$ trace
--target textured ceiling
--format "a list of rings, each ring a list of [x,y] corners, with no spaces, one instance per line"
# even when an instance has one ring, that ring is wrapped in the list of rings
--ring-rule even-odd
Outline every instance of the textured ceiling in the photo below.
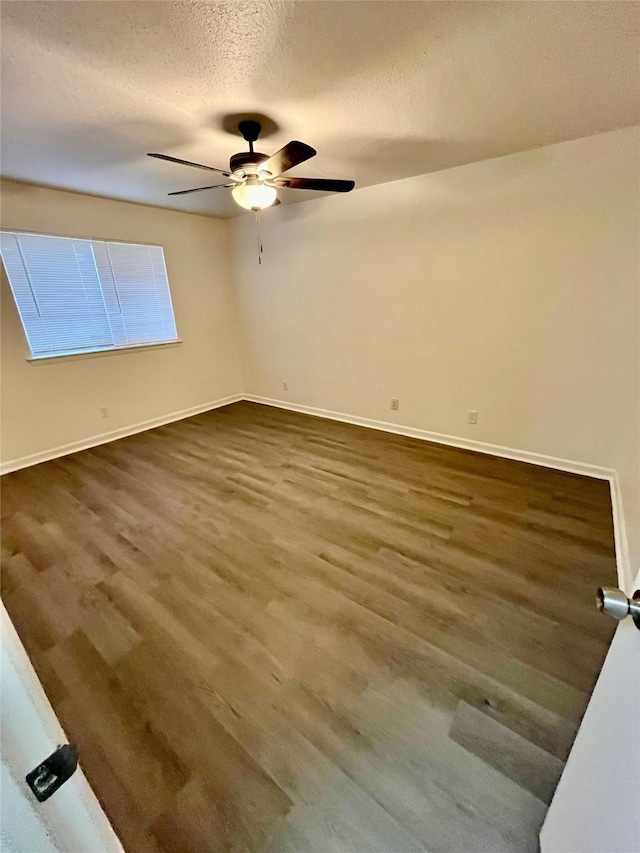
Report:
[[[301,139],[318,149],[318,156],[291,174],[355,179],[358,186],[380,183],[639,123],[639,4],[628,2],[307,2],[150,2],[25,2],[2,2],[2,174],[8,177],[107,196],[221,216],[240,213],[224,189],[168,200],[166,192],[213,183],[206,172],[147,159],[146,151],[157,151],[226,168],[230,154],[244,149],[245,143],[222,129],[226,114],[256,111],[268,115],[279,128],[257,146],[268,154],[292,138]],[[302,200],[314,194],[282,190],[282,201]]]

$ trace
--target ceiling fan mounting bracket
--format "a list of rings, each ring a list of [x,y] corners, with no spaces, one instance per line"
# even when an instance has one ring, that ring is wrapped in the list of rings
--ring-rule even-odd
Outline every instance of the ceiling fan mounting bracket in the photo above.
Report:
[[[240,133],[247,142],[251,144],[257,140],[261,131],[261,125],[259,122],[252,120],[244,120],[239,123],[238,128]]]

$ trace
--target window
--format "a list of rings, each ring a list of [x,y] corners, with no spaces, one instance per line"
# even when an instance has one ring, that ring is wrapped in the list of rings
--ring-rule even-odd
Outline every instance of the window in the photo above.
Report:
[[[33,358],[43,358],[156,344],[178,340],[162,247],[10,232],[2,231],[0,251]]]

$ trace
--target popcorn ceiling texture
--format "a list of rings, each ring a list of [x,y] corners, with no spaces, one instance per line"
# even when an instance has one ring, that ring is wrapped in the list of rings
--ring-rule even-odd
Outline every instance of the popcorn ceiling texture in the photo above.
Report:
[[[222,117],[229,113],[259,111],[273,119],[280,129],[258,146],[269,154],[293,137],[317,147],[319,157],[297,168],[296,174],[356,179],[358,186],[378,184],[638,123],[638,15],[635,3],[347,2],[83,2],[11,2],[2,3],[2,118],[3,174],[14,179],[217,216],[239,214],[226,189],[168,200],[166,192],[209,184],[205,172],[146,159],[146,151],[158,151],[226,168],[230,154],[245,148],[243,141],[222,131]],[[304,200],[313,194],[283,190],[283,202]]]

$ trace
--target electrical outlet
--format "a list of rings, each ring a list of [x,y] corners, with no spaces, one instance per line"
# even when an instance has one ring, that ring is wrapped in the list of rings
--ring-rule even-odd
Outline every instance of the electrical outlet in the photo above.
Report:
[[[284,380],[282,384],[283,390],[286,391],[288,390],[288,381],[286,380]]]
[[[101,418],[108,418],[109,416],[109,411],[108,407],[104,406],[99,408],[99,413]]]
[[[468,413],[468,423],[471,424],[477,424],[478,416],[478,412],[474,410],[469,410]]]
[[[390,406],[391,410],[398,410],[399,408],[399,399],[395,398],[392,398],[390,402]]]

